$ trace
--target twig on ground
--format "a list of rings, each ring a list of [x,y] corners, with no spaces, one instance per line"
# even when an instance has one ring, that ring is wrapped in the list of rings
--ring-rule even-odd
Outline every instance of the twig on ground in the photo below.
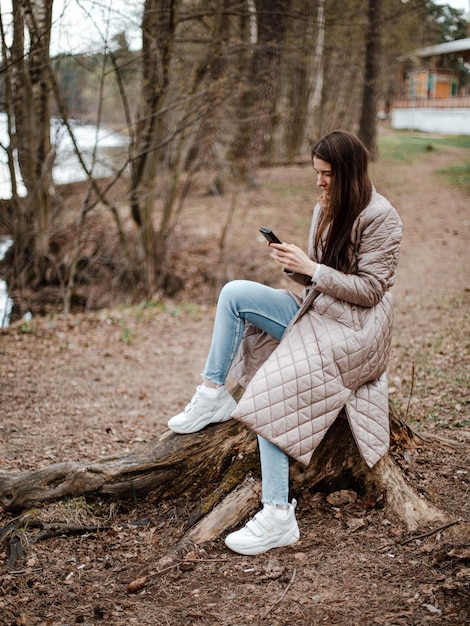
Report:
[[[229,562],[230,560],[231,559],[219,558],[221,559],[216,558],[212,559],[202,559],[197,558],[193,559],[182,559],[178,562],[187,564],[190,563],[190,564],[195,563],[193,564],[201,563],[206,563],[225,562]]]
[[[455,521],[448,523],[430,531],[410,538],[401,542],[400,541],[400,545],[405,545],[415,540],[426,538],[441,531],[453,526],[462,522],[463,520],[460,519]]]
[[[29,574],[37,572],[42,572],[44,568],[42,567],[38,567],[36,568],[25,568],[27,569],[9,571],[5,570],[4,571],[0,570],[0,573],[3,573],[11,576],[12,575],[20,575]]]
[[[419,540],[425,538],[458,524],[464,521],[460,519],[452,522],[447,523],[432,530],[422,534],[413,536],[405,540],[395,543],[390,543],[383,546],[378,550],[385,551],[397,545],[402,546],[410,543],[415,540]]]
[[[408,399],[408,402],[404,417],[404,421],[406,421],[409,411],[412,396],[414,388],[415,374],[415,363],[413,360],[412,365],[411,382],[411,386]]]
[[[190,565],[195,565],[199,563],[227,562],[230,559],[179,559],[178,561],[158,571],[144,574],[133,580],[128,584],[127,591],[130,594],[141,590],[147,583],[149,579],[159,576],[170,570],[179,566]]]
[[[263,616],[263,619],[271,612],[274,607],[281,603],[295,579],[296,573],[296,568],[294,568],[293,573],[289,582],[280,597],[274,604],[270,606]]]

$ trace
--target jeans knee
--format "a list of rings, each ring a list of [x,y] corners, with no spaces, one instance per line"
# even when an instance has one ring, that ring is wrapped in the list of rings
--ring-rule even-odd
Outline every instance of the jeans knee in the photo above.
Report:
[[[249,281],[237,279],[229,282],[224,285],[219,295],[218,302],[219,305],[227,305],[231,307],[237,309],[236,305],[240,296],[246,292],[246,286]]]

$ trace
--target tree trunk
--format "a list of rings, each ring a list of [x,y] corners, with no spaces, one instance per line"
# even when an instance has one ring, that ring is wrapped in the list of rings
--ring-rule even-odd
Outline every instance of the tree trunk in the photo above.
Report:
[[[285,127],[285,143],[288,162],[293,162],[301,154],[308,153],[309,146],[319,138],[319,117],[323,88],[324,55],[325,39],[325,0],[319,0],[316,7],[314,3],[310,3],[302,9],[303,19],[294,22],[294,41],[299,42],[299,50],[295,49],[294,54],[289,59],[289,86],[288,99],[289,103],[288,116],[289,123]],[[294,5],[293,10],[299,10],[299,5]]]
[[[27,191],[27,197],[18,203],[19,213],[14,217],[15,269],[18,274],[16,281],[21,285],[23,273],[27,280],[39,284],[44,277],[50,234],[52,169],[54,156],[50,142],[50,98],[51,88],[49,70],[50,57],[49,48],[52,13],[52,0],[31,0],[25,1],[13,0],[14,23],[12,44],[10,51],[11,98],[15,132],[15,145],[22,178]]]
[[[237,422],[230,421],[187,436],[176,435],[169,431],[134,452],[103,457],[91,462],[62,462],[37,470],[25,472],[0,471],[0,504],[7,510],[19,510],[40,505],[68,496],[117,496],[124,499],[148,496],[150,500],[173,499],[184,496],[199,502],[189,524],[193,528],[182,542],[199,543],[218,536],[229,526],[234,525],[259,506],[260,481],[256,435]],[[291,466],[291,489],[294,494],[304,488],[327,492],[353,488],[373,502],[384,502],[388,515],[412,530],[425,523],[446,520],[444,514],[426,501],[405,481],[403,474],[391,455],[387,455],[370,471],[359,453],[346,419],[341,415],[331,427],[307,468],[294,461]],[[411,432],[392,411],[392,433],[395,441],[410,440]]]
[[[255,185],[254,175],[259,165],[264,149],[267,144],[266,135],[270,129],[280,65],[282,43],[285,37],[291,0],[255,0],[258,36],[252,57],[247,86],[240,94],[239,116],[242,121],[230,149],[229,159],[240,180],[250,187]]]
[[[131,181],[129,193],[131,204],[132,217],[140,229],[142,252],[145,269],[145,277],[148,293],[152,296],[156,288],[156,279],[155,270],[158,265],[153,217],[156,187],[162,156],[160,147],[164,133],[164,118],[163,109],[168,93],[170,81],[170,71],[179,4],[179,0],[146,0],[142,21],[142,60],[143,74],[141,100],[131,153]]]
[[[217,0],[215,6],[211,36],[210,42],[203,57],[196,67],[193,82],[195,86],[204,80],[206,93],[199,111],[199,125],[192,139],[185,163],[185,170],[197,169],[202,170],[221,169],[221,158],[218,153],[223,142],[221,137],[223,124],[223,106],[228,97],[228,90],[232,89],[239,77],[236,71],[230,64],[228,50],[231,32],[233,25],[232,15],[237,11],[238,0]]]
[[[381,0],[368,0],[368,26],[366,38],[366,48],[365,71],[362,104],[362,109],[359,127],[358,135],[370,152],[373,159],[376,159],[378,155],[376,132],[377,108],[377,94],[379,77],[381,38],[380,32],[381,26]]]

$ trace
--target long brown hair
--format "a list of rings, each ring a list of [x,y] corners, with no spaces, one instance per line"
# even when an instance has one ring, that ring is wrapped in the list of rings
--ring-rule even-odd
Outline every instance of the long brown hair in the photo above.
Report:
[[[333,178],[329,196],[329,201],[316,234],[315,247],[319,246],[326,226],[330,225],[327,234],[321,261],[326,265],[346,272],[351,270],[350,264],[351,234],[352,226],[356,218],[369,203],[372,195],[372,186],[368,172],[370,154],[364,145],[354,134],[347,131],[337,130],[324,135],[311,149],[311,158],[316,157],[330,164]]]

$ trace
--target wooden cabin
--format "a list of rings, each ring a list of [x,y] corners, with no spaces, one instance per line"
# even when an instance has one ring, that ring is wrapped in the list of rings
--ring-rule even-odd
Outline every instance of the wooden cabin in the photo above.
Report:
[[[411,129],[449,134],[470,134],[470,82],[466,84],[462,80],[462,72],[458,67],[470,62],[470,37],[419,49],[401,58],[401,65],[399,79],[399,97],[394,101],[392,111],[392,127],[399,129]]]

